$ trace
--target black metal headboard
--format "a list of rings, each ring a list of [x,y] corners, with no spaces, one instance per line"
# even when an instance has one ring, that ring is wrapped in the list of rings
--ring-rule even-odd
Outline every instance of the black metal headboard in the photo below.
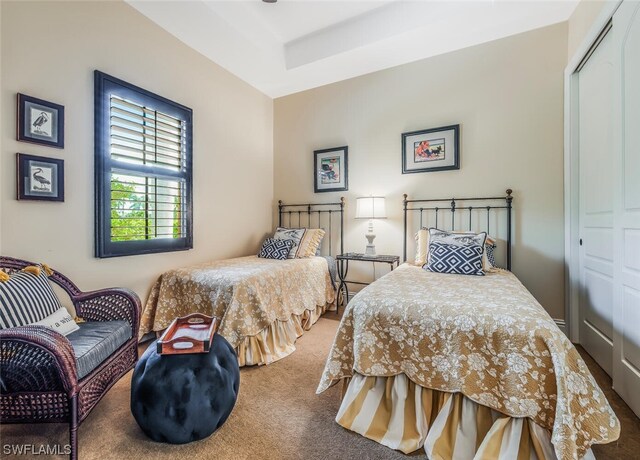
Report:
[[[278,223],[279,227],[285,226],[290,227],[294,226],[312,228],[312,221],[315,225],[317,215],[317,226],[313,228],[324,228],[326,233],[323,241],[328,241],[329,255],[333,255],[333,246],[334,242],[333,227],[333,214],[339,214],[339,229],[338,233],[340,254],[344,253],[344,218],[345,198],[341,197],[339,202],[317,203],[291,204],[286,204],[281,200],[278,201],[279,218]],[[325,217],[323,226],[323,215]],[[306,219],[302,217],[306,215]]]
[[[492,211],[505,210],[507,214],[506,229],[506,268],[511,271],[512,253],[512,206],[513,198],[511,189],[507,189],[505,197],[485,197],[407,200],[408,195],[404,193],[403,207],[404,215],[403,261],[407,261],[408,216],[409,212],[418,212],[420,217],[420,228],[423,227],[425,213],[435,214],[435,227],[440,228],[438,224],[447,225],[445,213],[450,213],[451,230],[456,230],[456,213],[463,216],[468,214],[468,230],[472,230],[472,222],[474,213],[486,213],[486,231],[490,234],[490,218]],[[438,203],[448,203],[448,206],[438,206]],[[491,204],[502,201],[503,205]],[[460,202],[465,203],[460,206]]]

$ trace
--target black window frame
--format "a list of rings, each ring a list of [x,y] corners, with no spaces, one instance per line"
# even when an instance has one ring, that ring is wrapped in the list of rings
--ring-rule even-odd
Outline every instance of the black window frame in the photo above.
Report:
[[[95,255],[99,258],[104,258],[188,250],[193,248],[193,123],[193,113],[192,109],[122,80],[96,70],[94,76],[95,104],[94,108],[95,152]],[[185,187],[183,209],[185,216],[185,238],[158,238],[128,241],[111,241],[111,174],[113,169],[123,169],[157,177],[168,178],[176,177],[186,182]],[[114,161],[110,156],[110,98],[111,94],[151,107],[160,112],[184,120],[185,124],[185,171],[177,173],[160,167],[148,165],[128,165],[124,168],[114,168]]]

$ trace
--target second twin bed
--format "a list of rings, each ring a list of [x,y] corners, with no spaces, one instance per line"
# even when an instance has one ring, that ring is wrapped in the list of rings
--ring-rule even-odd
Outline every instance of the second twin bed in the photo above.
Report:
[[[511,190],[502,198],[475,198],[463,200],[413,200],[404,202],[404,244],[406,256],[409,213],[419,213],[421,229],[425,212],[433,211],[438,229],[445,225],[442,215],[450,211],[450,231],[433,229],[418,231],[416,259],[427,257],[416,264],[404,264],[363,289],[349,303],[342,318],[317,391],[322,392],[338,382],[343,382],[343,396],[336,420],[343,427],[406,454],[422,448],[430,459],[489,459],[502,460],[539,459],[543,460],[593,458],[590,445],[611,442],[618,438],[620,429],[618,420],[576,349],[544,309],[510,271],[497,268],[485,257],[486,233],[469,231],[486,217],[486,231],[491,223],[501,219],[506,229],[504,236],[506,267],[511,268]],[[489,214],[495,211],[507,215],[500,218]],[[454,231],[464,225],[466,231]]]
[[[332,255],[342,250],[344,226],[343,221],[345,201],[316,204],[279,204],[279,226],[273,237],[296,239],[295,247],[284,260],[254,256],[249,256],[210,262],[165,272],[154,284],[141,318],[140,337],[150,332],[159,332],[168,327],[174,318],[196,312],[220,318],[219,333],[235,348],[240,366],[270,364],[291,354],[295,349],[295,341],[318,320],[325,311],[333,308],[337,299],[336,284],[336,262]],[[313,222],[318,228],[310,228]]]

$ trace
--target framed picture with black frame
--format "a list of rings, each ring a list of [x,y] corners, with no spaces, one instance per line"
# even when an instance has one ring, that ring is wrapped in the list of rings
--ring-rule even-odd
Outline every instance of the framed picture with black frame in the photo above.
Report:
[[[324,192],[343,191],[348,190],[348,146],[343,146],[314,151],[314,193]]]
[[[17,153],[17,200],[53,201],[64,202],[64,160]]]
[[[64,106],[18,93],[17,102],[17,140],[31,143],[44,145],[57,148],[64,148]]]
[[[460,157],[459,138],[460,124],[448,126],[402,133],[402,174],[453,170],[460,169]]]

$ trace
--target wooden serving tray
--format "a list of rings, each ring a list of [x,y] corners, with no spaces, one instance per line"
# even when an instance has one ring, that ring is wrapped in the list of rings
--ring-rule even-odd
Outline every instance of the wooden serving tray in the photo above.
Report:
[[[209,352],[215,333],[218,328],[218,318],[205,315],[198,313],[194,313],[183,317],[176,318],[167,329],[157,342],[157,353],[162,355],[177,354],[206,353]]]

